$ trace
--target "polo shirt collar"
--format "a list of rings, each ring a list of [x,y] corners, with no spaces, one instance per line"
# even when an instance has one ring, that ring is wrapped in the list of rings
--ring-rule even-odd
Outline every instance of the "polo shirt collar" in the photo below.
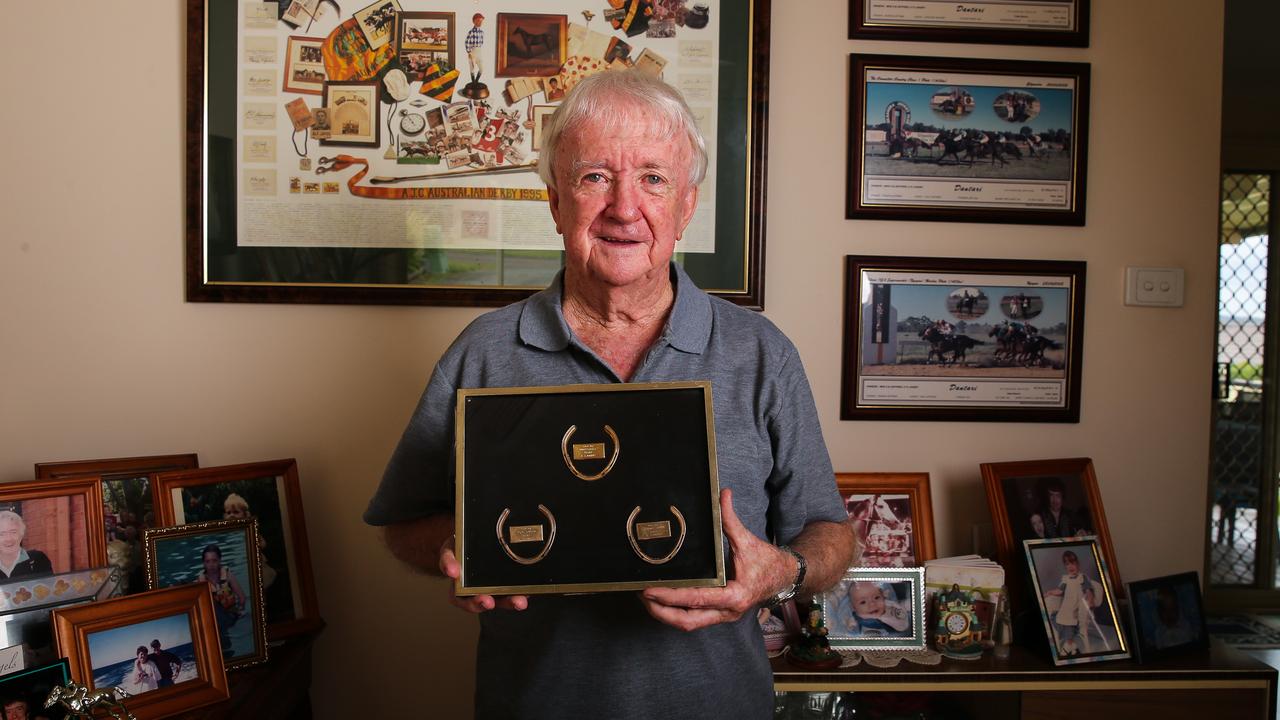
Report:
[[[662,337],[675,349],[699,355],[708,345],[712,326],[711,298],[696,286],[679,264],[672,262],[670,266],[675,295],[675,302]],[[563,351],[570,343],[572,334],[563,316],[562,308],[563,288],[563,268],[548,287],[530,297],[522,310],[519,325],[519,337],[525,343],[546,351]]]

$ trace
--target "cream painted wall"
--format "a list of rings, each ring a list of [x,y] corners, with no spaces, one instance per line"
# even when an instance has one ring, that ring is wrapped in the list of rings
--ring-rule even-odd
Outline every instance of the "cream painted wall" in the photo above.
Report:
[[[1213,309],[1223,0],[1094,0],[1090,49],[855,42],[845,40],[846,4],[840,0],[776,1],[773,16],[766,314],[797,342],[808,368],[836,469],[930,472],[940,553],[969,552],[972,524],[988,521],[978,462],[1088,455],[1095,461],[1120,567],[1129,580],[1202,567]],[[475,622],[447,606],[442,584],[409,574],[388,557],[358,517],[436,358],[476,311],[468,309],[189,304],[183,302],[184,14],[181,2],[125,1],[17,4],[8,9],[12,32],[0,48],[5,106],[0,257],[0,480],[27,480],[36,461],[196,451],[206,466],[293,456],[299,461],[321,607],[329,626],[317,644],[314,698],[318,717],[387,717],[430,696],[438,717],[469,717]],[[844,220],[847,54],[853,51],[1092,62],[1093,71],[1086,228]],[[1072,425],[840,422],[838,415],[843,255],[854,253],[1087,260],[1089,266],[1081,423]],[[1121,283],[1126,264],[1185,267],[1188,302],[1179,310],[1123,307]]]

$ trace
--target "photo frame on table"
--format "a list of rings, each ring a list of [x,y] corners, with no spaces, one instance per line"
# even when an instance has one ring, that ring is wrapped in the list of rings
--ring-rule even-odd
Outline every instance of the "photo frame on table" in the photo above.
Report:
[[[1198,572],[1192,571],[1128,583],[1129,611],[1133,653],[1139,662],[1147,662],[1176,655],[1206,651],[1210,645]]]
[[[1033,591],[1038,601],[1054,665],[1065,665],[1128,658],[1130,654],[1105,560],[1094,536],[1074,538],[1038,539],[1023,541],[1026,561],[1030,569]]]
[[[102,487],[97,477],[67,477],[0,484],[0,527],[9,521],[24,531],[20,547],[27,553],[28,559],[16,564],[10,578],[62,573],[99,567],[107,564],[106,546],[103,513],[97,510],[103,507]]]
[[[396,29],[397,50],[401,67],[414,78],[421,81],[427,69],[434,64],[442,64],[445,70],[456,68],[454,49],[456,34],[456,12],[405,11],[398,14]]]
[[[849,23],[849,39],[974,43],[1084,47],[1089,46],[1089,0],[1036,0],[1024,2],[1009,2],[1002,0],[980,0],[958,3],[945,0],[850,0]]]
[[[145,559],[149,589],[156,589],[192,583],[208,584],[213,597],[213,607],[224,664],[229,671],[267,661],[266,619],[263,598],[262,568],[258,544],[258,524],[255,518],[193,523],[149,530],[144,533]],[[208,580],[211,572],[219,578],[216,591]]]
[[[51,621],[52,610],[121,596],[122,573],[118,568],[108,566],[94,569],[33,578],[21,578],[0,583],[0,646],[21,645],[29,663],[46,663],[59,658],[55,650]]]
[[[967,421],[1079,422],[1086,263],[1061,261],[867,256],[846,256],[841,413],[842,420],[944,420]]]
[[[321,627],[296,462],[293,458],[271,461],[162,473],[156,475],[157,513],[162,527],[252,516],[258,520],[267,639],[272,641],[311,632]]]
[[[854,567],[916,567],[936,557],[936,551],[928,473],[891,472],[887,473],[836,473],[837,486],[857,535],[858,546],[852,563]]]
[[[1089,64],[976,59],[852,54],[846,216],[851,219],[920,220],[1084,226],[1090,68]]]
[[[828,633],[827,638],[832,648],[866,650],[925,650],[929,639],[924,600],[924,569],[918,568],[850,568],[834,587],[822,595],[823,614]]]
[[[474,12],[485,15],[482,78],[494,103],[501,96],[520,117],[516,132],[496,136],[511,142],[500,163],[495,153],[449,150],[454,163],[397,164],[397,129],[362,138],[376,144],[332,147],[343,125],[313,93],[285,90],[282,65],[241,61],[247,37],[275,37],[281,49],[291,36],[323,37],[325,82],[379,82],[390,69],[401,68],[409,78],[410,104],[418,101],[424,114],[457,100],[468,79],[442,67],[430,75],[414,58],[424,50],[401,50],[399,37],[373,48],[350,8],[303,17],[304,12],[266,21],[254,4],[187,0],[187,166],[186,299],[195,302],[261,302],[502,306],[547,287],[563,265],[563,245],[548,211],[546,187],[531,170],[539,151],[532,148],[533,131],[525,126],[531,106],[559,104],[553,98],[586,75],[608,67],[633,65],[665,76],[684,93],[712,149],[708,174],[699,191],[700,206],[674,257],[699,287],[745,307],[763,308],[766,164],[770,0],[709,0],[708,12],[679,27],[672,22],[673,38],[647,34],[648,14],[587,23],[580,6],[556,0],[536,8],[543,13],[567,16],[565,60],[549,77],[498,78],[494,74],[499,46],[498,14],[511,8],[489,2],[399,0],[397,19],[413,18],[415,13],[448,13],[464,20],[450,39],[454,65],[466,66],[462,41]],[[313,115],[329,115],[331,136],[324,146],[316,127],[296,134],[284,107],[302,99]],[[264,152],[246,161],[245,147],[262,145]],[[349,157],[340,164],[319,159]]]
[[[145,590],[145,571],[141,541],[143,531],[155,526],[155,498],[150,480],[152,474],[166,471],[199,468],[197,453],[176,454],[35,463],[35,476],[40,479],[80,478],[95,477],[101,482],[104,534],[108,562],[121,568],[125,574],[123,588],[125,594]]]
[[[54,633],[58,651],[69,660],[72,679],[92,689],[119,687],[130,693],[126,705],[138,720],[154,720],[228,699],[229,690],[214,618],[210,592],[200,584],[189,584],[58,610],[53,613]],[[161,675],[152,657],[153,641],[159,641],[159,648],[177,657],[180,663],[171,685],[159,686]]]
[[[50,692],[56,687],[66,686],[71,680],[68,660],[64,658],[59,659],[0,675],[0,708],[7,710],[12,707],[15,713],[11,716],[6,713],[6,717],[35,717],[41,712],[49,720],[62,720],[68,713],[61,707],[44,708],[44,704]],[[25,704],[26,714],[21,715],[17,714],[17,708]]]
[[[1010,570],[1008,579],[1011,589],[1020,585],[1023,576],[1013,568],[1023,567],[1021,546],[1024,541],[1085,535],[1094,536],[1110,572],[1109,583],[1119,597],[1124,598],[1124,589],[1118,567],[1092,461],[1088,458],[1070,458],[980,464],[992,523],[998,561]],[[1016,594],[1011,599],[1016,605],[1020,597]]]

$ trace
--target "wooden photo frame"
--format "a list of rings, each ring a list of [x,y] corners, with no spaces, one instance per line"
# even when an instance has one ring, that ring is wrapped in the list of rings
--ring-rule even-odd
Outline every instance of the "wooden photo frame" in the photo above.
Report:
[[[108,563],[121,567],[125,574],[123,586],[125,593],[145,590],[145,571],[141,538],[145,530],[156,526],[155,501],[151,477],[154,473],[199,468],[197,453],[176,454],[36,463],[35,476],[41,479],[79,478],[96,477],[101,483],[104,533]]]
[[[98,509],[103,507],[101,485],[96,477],[82,478],[71,477],[59,479],[41,479],[0,485],[0,529],[9,521],[23,533],[20,550],[28,557],[17,562],[9,575],[0,570],[0,580],[25,576],[61,573],[105,566],[107,561],[103,514]]]
[[[324,38],[297,36],[287,37],[282,89],[284,92],[301,94],[322,95],[326,78],[323,56]]]
[[[1089,46],[1089,0],[1041,0],[1013,3],[988,0],[970,0],[960,3],[944,0],[849,0],[849,39],[977,43],[1085,47]]]
[[[1079,422],[1086,263],[1063,261],[909,257],[846,256],[841,407],[842,420],[909,420]]]
[[[548,211],[546,186],[533,170],[541,150],[532,149],[533,133],[525,124],[532,104],[553,105],[571,83],[607,67],[633,66],[683,84],[710,151],[708,172],[700,188],[701,203],[674,257],[700,288],[747,308],[764,308],[770,20],[771,0],[727,0],[706,13],[691,5],[690,22],[670,26],[675,38],[645,32],[650,16],[641,11],[618,15],[616,30],[602,5],[587,21],[583,5],[556,0],[520,7],[442,5],[426,0],[397,0],[401,19],[447,11],[456,15],[450,45],[452,69],[420,63],[440,56],[439,50],[402,50],[398,36],[374,49],[361,23],[351,13],[386,7],[385,1],[313,12],[319,0],[283,2],[281,18],[272,18],[254,3],[186,0],[186,168],[185,298],[193,302],[504,306],[548,287],[564,264],[563,242]],[[398,64],[405,71],[411,100],[424,109],[459,100],[471,81],[464,43],[476,12],[483,13],[480,80],[492,106],[520,114],[510,126],[492,110],[479,130],[503,126],[496,150],[483,150],[494,141],[450,134],[427,163],[410,163],[394,117],[391,130],[360,137],[365,145],[341,145],[343,120],[303,85],[284,88],[283,61],[246,67],[241,58],[250,38],[274,39],[281,59],[290,36],[323,37],[326,81],[375,80]],[[555,41],[559,66],[538,43],[526,47],[518,37],[499,49],[498,10],[532,10],[565,19],[566,32]],[[498,65],[527,75],[507,79],[494,76]],[[531,46],[539,64],[532,66],[520,54]],[[285,108],[295,103],[296,129]],[[386,131],[386,107],[376,127]]]
[[[65,686],[71,679],[68,661],[64,657],[50,662],[9,672],[0,677],[0,709],[4,714],[6,720],[10,717],[34,718],[38,717],[50,692],[56,687]],[[16,712],[10,714],[10,708],[16,709],[25,704],[25,713],[20,715]],[[53,717],[62,718],[63,714],[57,714]]]
[[[527,13],[504,13],[497,13],[497,65],[495,73],[496,77],[547,77],[558,75],[567,58],[568,33],[568,16],[561,14]]]
[[[323,89],[323,107],[328,110],[331,129],[331,136],[320,141],[322,145],[369,147],[379,147],[381,140],[381,107],[379,81],[325,81]]]
[[[427,68],[434,64],[442,65],[445,72],[456,68],[454,49],[456,37],[456,12],[406,11],[399,14],[395,34],[400,65],[409,75],[411,79],[421,80]]]
[[[836,482],[858,540],[857,554],[852,563],[854,567],[916,567],[936,557],[936,552],[928,473],[886,472],[882,473],[836,473]]]
[[[1130,654],[1107,566],[1095,537],[1027,540],[1023,542],[1025,556],[1032,580],[1032,589],[1038,601],[1051,655],[1056,666],[1129,658]]]
[[[832,647],[862,650],[925,650],[930,636],[924,602],[924,569],[917,568],[850,568],[835,586],[822,595],[823,614],[828,632],[827,638]]]
[[[1177,655],[1208,651],[1209,641],[1199,575],[1195,570],[1182,573],[1132,582],[1127,585],[1130,625],[1134,656],[1142,663]]]
[[[161,525],[176,525],[253,516],[259,521],[260,552],[265,559],[262,569],[268,641],[272,641],[314,631],[321,626],[296,462],[293,458],[272,461],[163,473],[156,475],[157,509]]]
[[[154,720],[228,699],[229,688],[221,656],[210,594],[202,585],[190,584],[53,611],[54,636],[59,652],[69,660],[72,679],[92,689],[120,686],[131,693],[126,705],[138,720]],[[159,672],[150,657],[153,639],[160,641],[160,648],[178,656],[182,663],[172,685],[158,687]]]
[[[980,464],[993,526],[997,558],[1008,572],[1010,588],[1020,585],[1023,576],[1019,569],[1024,567],[1022,545],[1023,541],[1088,535],[1095,536],[1110,572],[1109,584],[1120,597],[1125,597],[1092,461],[1089,457]],[[1017,603],[1016,595],[1010,600]]]
[[[1090,65],[1071,63],[852,54],[851,59],[846,218],[1063,225],[1084,226]]]
[[[262,568],[258,542],[258,522],[253,518],[194,523],[149,530],[144,533],[145,561],[149,589],[156,589],[197,582],[208,586],[213,598],[213,608],[225,666],[229,670],[261,663],[267,660],[266,620],[263,599]],[[212,571],[220,577],[216,587],[207,580]]]

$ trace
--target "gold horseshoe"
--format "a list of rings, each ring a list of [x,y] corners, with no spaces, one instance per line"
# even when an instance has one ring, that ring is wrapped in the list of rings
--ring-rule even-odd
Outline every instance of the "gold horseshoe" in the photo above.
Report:
[[[569,452],[568,445],[569,440],[576,431],[576,425],[571,425],[563,436],[561,446],[563,460],[572,474],[582,480],[587,481],[593,481],[605,477],[613,468],[617,461],[620,454],[620,444],[618,436],[612,428],[606,424],[604,430],[614,444],[614,451],[606,466],[599,473],[592,475],[586,475],[579,471],[574,464]]]
[[[510,512],[510,508],[504,508],[497,522],[496,529],[498,540],[503,549],[511,559],[523,565],[532,565],[542,560],[550,550],[554,541],[556,533],[556,522],[551,512],[543,505],[539,503],[538,508],[548,520],[551,525],[544,549],[533,557],[524,557],[517,554],[511,549],[503,535],[503,529]]]
[[[667,563],[679,552],[686,536],[686,526],[684,517],[676,507],[673,505],[668,507],[680,525],[680,532],[675,547],[665,556],[661,558],[655,558],[642,551],[635,537],[633,529],[635,520],[641,509],[640,505],[635,507],[628,518],[626,528],[628,539],[635,553],[647,563],[658,565]]]

